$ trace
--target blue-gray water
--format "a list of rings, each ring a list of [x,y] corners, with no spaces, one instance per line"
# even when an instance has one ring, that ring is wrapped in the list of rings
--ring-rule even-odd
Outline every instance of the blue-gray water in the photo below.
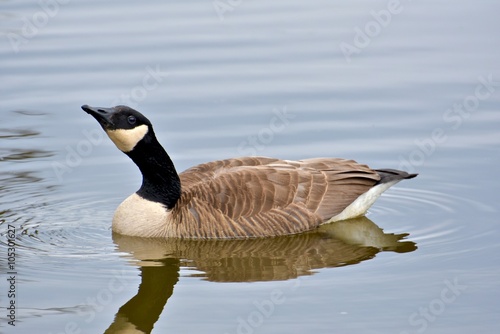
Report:
[[[491,0],[471,1],[300,1],[272,2],[259,0],[149,1],[3,1],[0,10],[0,269],[0,333],[142,333],[194,333],[498,333],[500,312],[500,227],[498,218],[500,147],[500,85],[499,2]],[[180,171],[198,163],[223,158],[255,154],[290,159],[324,156],[352,158],[376,168],[400,168],[420,173],[417,178],[400,183],[381,197],[368,213],[368,219],[330,226],[319,232],[289,238],[243,242],[155,242],[113,237],[110,228],[114,208],[140,185],[140,175],[136,167],[104,135],[98,124],[79,108],[83,104],[102,106],[129,104],[151,118],[158,136]],[[9,259],[9,230],[15,230],[15,260]],[[15,302],[15,327],[9,324],[9,303]],[[10,297],[10,276],[15,276],[14,296]],[[391,234],[410,234],[402,240]]]

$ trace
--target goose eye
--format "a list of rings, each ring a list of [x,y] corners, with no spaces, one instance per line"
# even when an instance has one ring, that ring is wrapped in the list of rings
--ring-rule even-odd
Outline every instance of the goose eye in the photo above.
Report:
[[[128,116],[127,120],[129,124],[134,125],[136,122],[136,117],[132,115]]]

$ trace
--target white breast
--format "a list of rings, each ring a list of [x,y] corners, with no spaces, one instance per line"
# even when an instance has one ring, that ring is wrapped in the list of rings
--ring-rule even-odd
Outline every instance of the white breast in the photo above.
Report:
[[[115,211],[112,224],[112,230],[117,233],[130,236],[147,237],[164,237],[169,235],[169,222],[170,212],[160,203],[147,200],[143,198],[136,193],[134,193],[122,202]]]

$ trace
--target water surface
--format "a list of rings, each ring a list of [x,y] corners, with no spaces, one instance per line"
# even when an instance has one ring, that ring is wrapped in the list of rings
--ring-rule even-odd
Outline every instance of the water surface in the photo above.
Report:
[[[401,1],[398,7],[386,1],[321,1],[272,3],[261,1],[122,2],[77,0],[47,7],[33,1],[5,1],[1,10],[0,77],[0,268],[1,332],[10,333],[143,333],[186,332],[213,333],[439,333],[497,333],[500,312],[498,195],[500,154],[500,55],[497,14],[500,6],[496,1],[466,2]],[[264,240],[230,241],[145,241],[111,234],[111,217],[117,205],[140,185],[140,175],[136,167],[107,139],[94,120],[78,108],[83,104],[102,106],[127,104],[145,113],[153,122],[158,137],[180,171],[200,162],[254,154],[290,159],[326,156],[352,158],[376,168],[400,168],[421,174],[415,179],[400,183],[381,197],[365,218],[331,225],[303,235]],[[16,298],[9,296],[8,227],[15,228]],[[6,308],[11,299],[17,303],[15,327],[9,325]]]

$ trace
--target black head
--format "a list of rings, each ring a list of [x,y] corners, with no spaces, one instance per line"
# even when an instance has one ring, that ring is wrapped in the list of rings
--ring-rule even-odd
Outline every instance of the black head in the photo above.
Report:
[[[118,129],[129,130],[141,125],[146,125],[151,128],[151,122],[146,117],[136,110],[129,107],[121,105],[110,108],[92,107],[84,104],[81,108],[86,112],[94,117],[98,121],[105,131],[110,130],[116,130]]]
[[[110,138],[121,151],[125,152],[129,152],[147,135],[152,136],[154,135],[151,123],[146,117],[139,112],[127,106],[116,106],[111,108],[91,107],[83,104],[82,109],[96,119]]]

